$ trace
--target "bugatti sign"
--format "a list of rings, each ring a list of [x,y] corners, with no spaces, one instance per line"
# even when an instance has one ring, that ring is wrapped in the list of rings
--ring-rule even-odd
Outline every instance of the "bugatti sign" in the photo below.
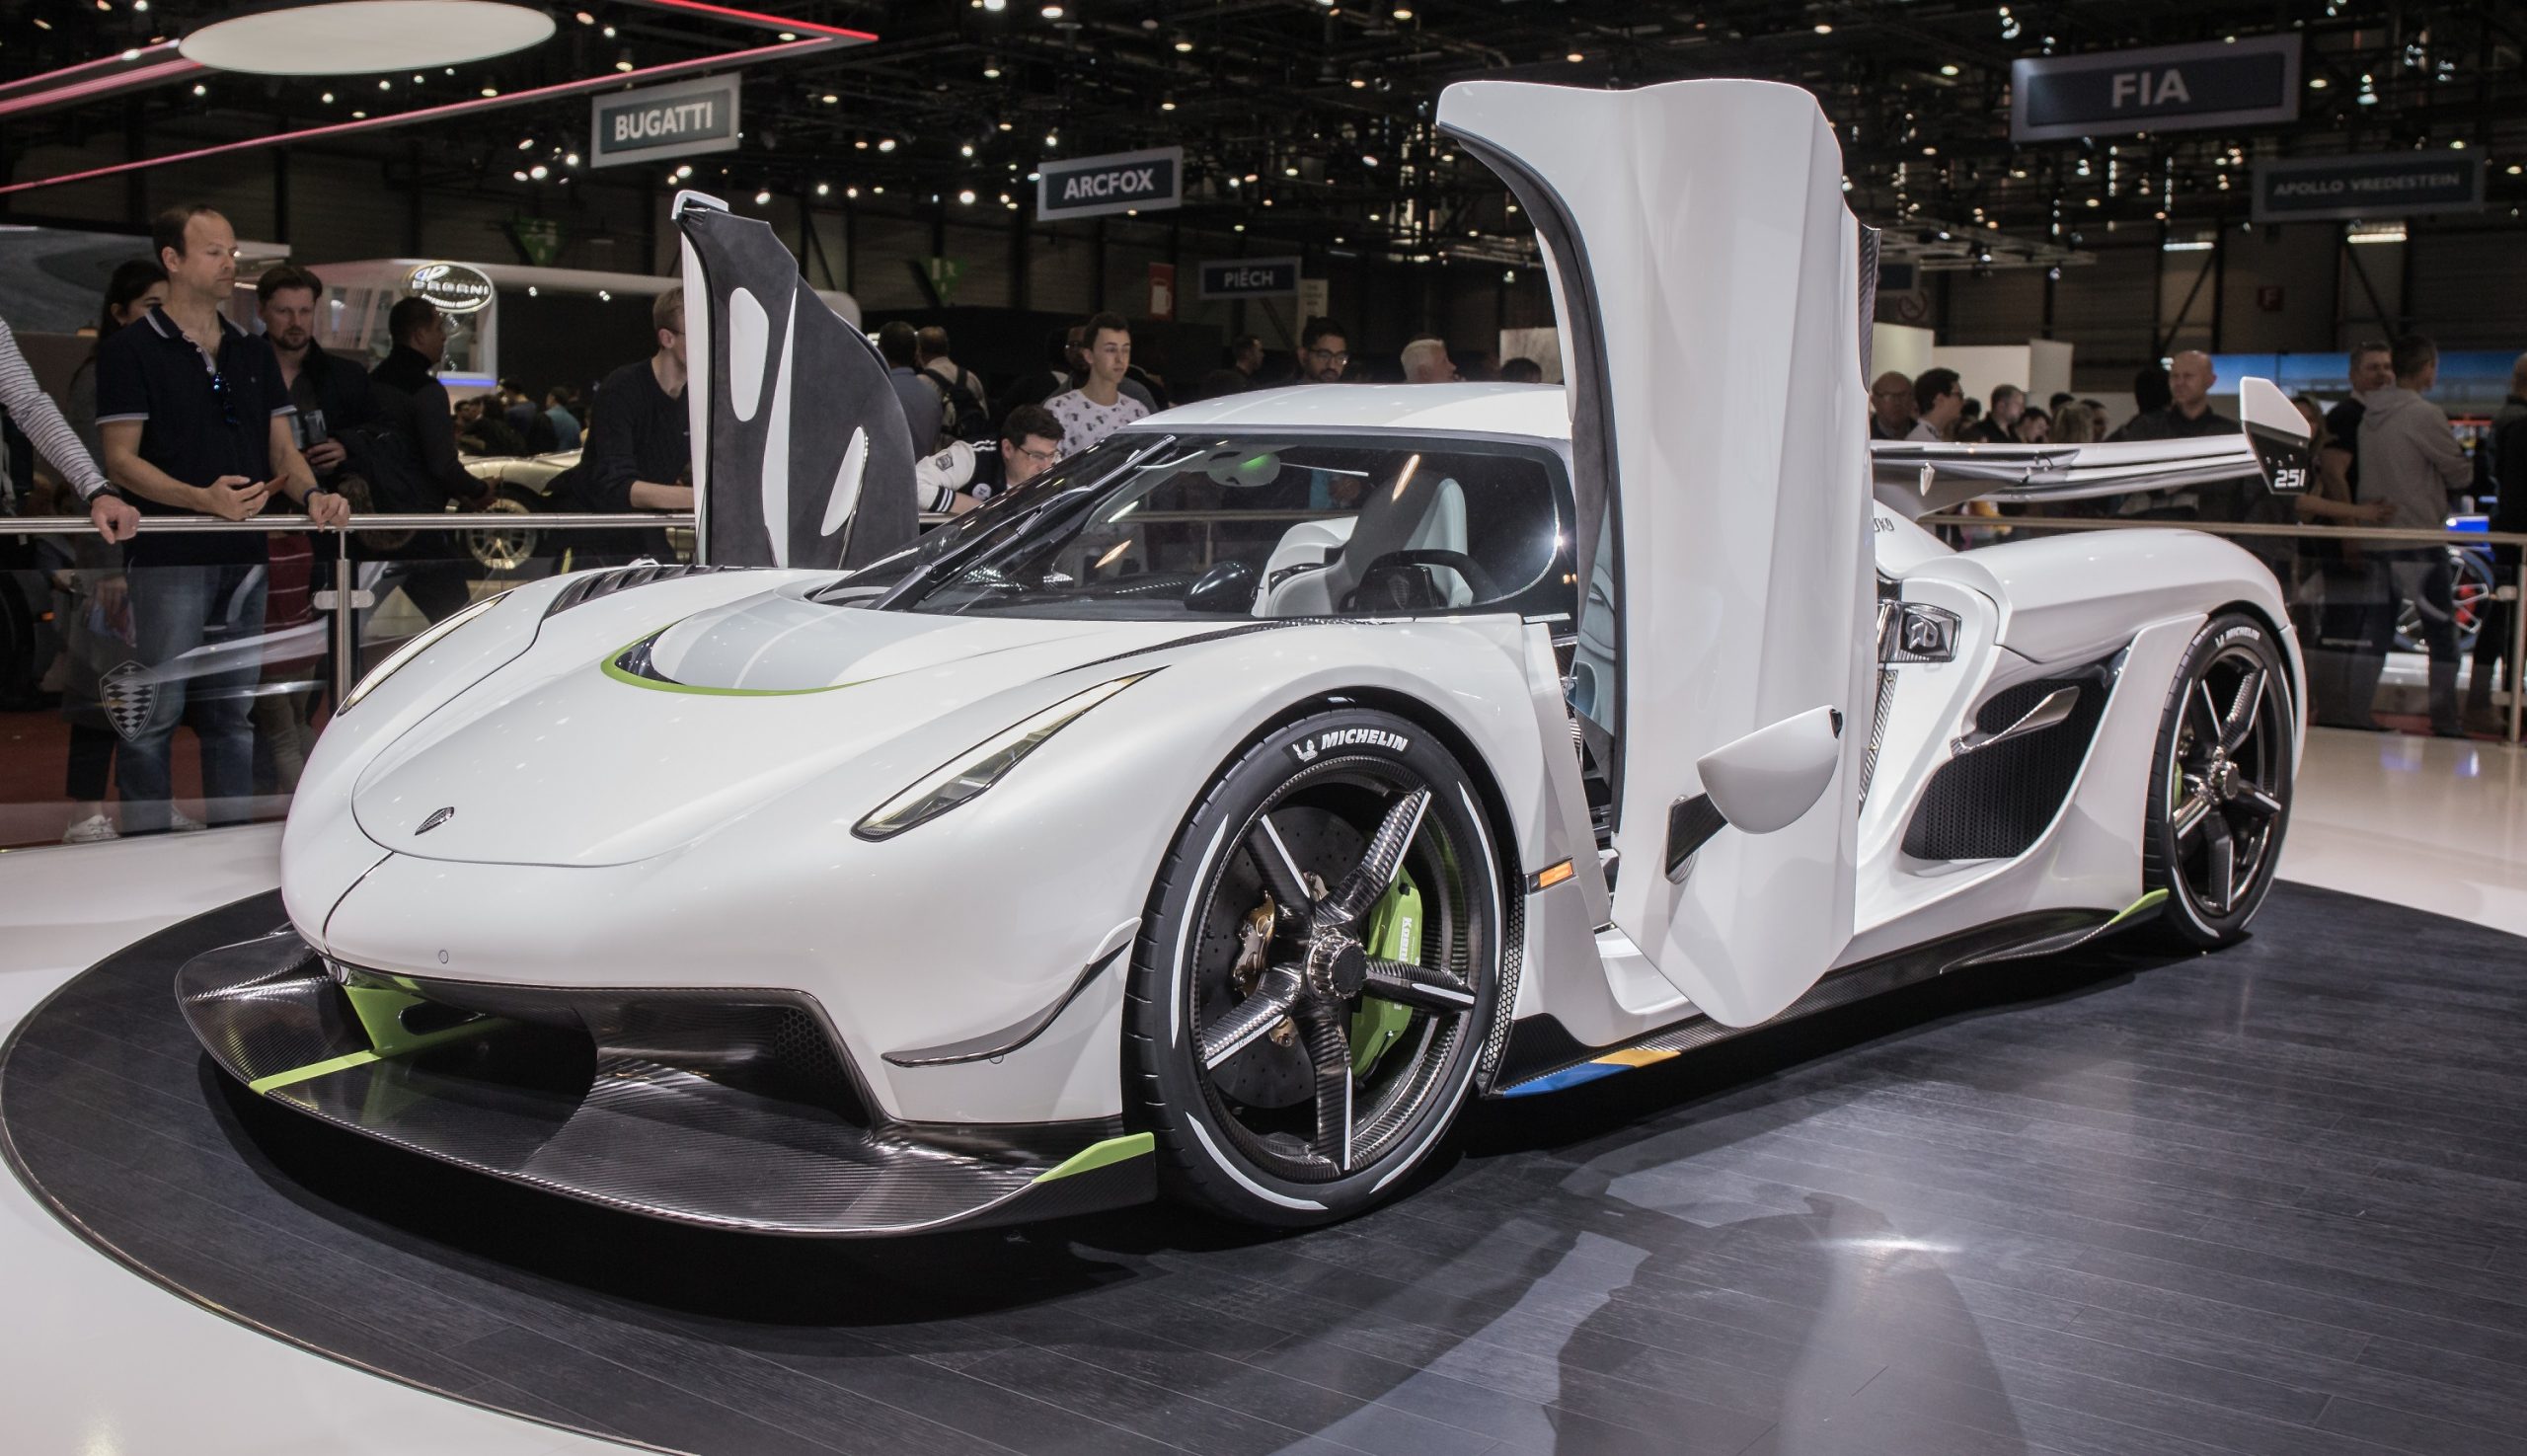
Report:
[[[1182,200],[1183,147],[1166,148],[1046,163],[1039,168],[1037,215],[1049,220],[1180,207]]]
[[[2150,131],[2195,129],[2297,120],[2301,40],[2297,34],[2070,56],[2018,59],[2012,63],[2011,137],[2020,142]]]
[[[591,101],[589,165],[597,167],[735,150],[740,138],[740,77],[728,75],[651,88],[597,95]]]

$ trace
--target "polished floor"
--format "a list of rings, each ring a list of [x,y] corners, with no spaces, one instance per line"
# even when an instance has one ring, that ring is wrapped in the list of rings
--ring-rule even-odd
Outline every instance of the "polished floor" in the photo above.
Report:
[[[534,1272],[513,1235],[401,1217],[396,1188],[287,1138],[260,1143],[265,1185],[317,1241],[365,1232],[376,1275],[480,1290],[470,1326],[436,1305],[429,1351],[532,1389],[546,1416],[696,1450],[2156,1452],[2514,1451],[2527,1406],[2527,1144],[2517,942],[2414,911],[2527,930],[2526,794],[2505,748],[2316,734],[2284,874],[2404,902],[2410,910],[2286,889],[2258,941],[2220,958],[2166,965],[2119,951],[2014,978],[1968,977],[1566,1096],[1479,1111],[1455,1159],[1410,1200],[1346,1227],[1296,1238],[1251,1239],[1150,1212],[987,1238],[698,1263],[634,1232],[578,1221],[568,1279]],[[0,1188],[0,1281],[38,1317],[0,1323],[0,1447],[46,1451],[543,1451],[596,1447],[335,1366],[191,1307],[88,1250],[9,1184]],[[269,831],[0,858],[0,1026],[85,965],[172,919],[269,883]],[[345,1315],[383,1331],[410,1323],[351,1294]],[[104,904],[122,918],[88,926],[70,908]]]

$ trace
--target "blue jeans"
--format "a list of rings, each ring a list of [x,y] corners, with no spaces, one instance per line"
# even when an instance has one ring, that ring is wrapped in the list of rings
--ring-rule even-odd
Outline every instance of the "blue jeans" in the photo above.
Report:
[[[253,788],[252,689],[261,678],[261,653],[249,651],[221,660],[217,671],[181,660],[196,650],[249,641],[263,634],[268,572],[262,563],[139,567],[127,574],[137,658],[147,668],[145,692],[119,694],[126,706],[117,727],[127,739],[116,763],[124,833],[169,828],[172,796],[170,750],[174,730],[190,703],[200,751],[202,787],[209,823],[238,822],[249,817]]]

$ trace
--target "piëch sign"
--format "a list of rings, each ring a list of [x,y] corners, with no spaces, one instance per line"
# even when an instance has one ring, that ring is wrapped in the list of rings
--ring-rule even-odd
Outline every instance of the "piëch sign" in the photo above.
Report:
[[[1137,152],[1048,162],[1039,166],[1037,215],[1049,220],[1180,207],[1182,200],[1183,148],[1170,147]]]
[[[2011,133],[2013,141],[2037,141],[2139,132],[2213,128],[2298,119],[2301,38],[2295,33],[2234,40],[2068,56],[2018,59],[2012,65]]]
[[[405,281],[405,292],[429,299],[444,314],[464,314],[478,311],[488,306],[496,296],[496,286],[486,274],[475,268],[459,263],[435,262],[418,266],[409,272]]]
[[[589,164],[598,167],[735,150],[740,140],[739,76],[729,75],[592,97]]]
[[[2439,150],[2259,162],[2256,167],[2253,218],[2258,223],[2303,220],[2390,218],[2425,213],[2476,210],[2485,205],[2486,175],[2481,155],[2467,151]]]
[[[1294,295],[1299,290],[1301,263],[1298,257],[1207,261],[1199,264],[1199,294],[1207,300]]]

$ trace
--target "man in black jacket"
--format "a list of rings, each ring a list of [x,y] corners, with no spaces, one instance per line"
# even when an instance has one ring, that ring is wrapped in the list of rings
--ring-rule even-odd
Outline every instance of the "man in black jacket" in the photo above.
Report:
[[[397,301],[387,319],[394,348],[370,374],[380,426],[395,444],[380,440],[369,458],[356,462],[369,481],[371,507],[381,512],[441,512],[452,502],[467,510],[483,509],[496,493],[465,470],[458,455],[452,407],[435,371],[445,352],[448,325],[433,301],[416,294]],[[414,564],[399,574],[405,594],[433,623],[469,605],[471,593],[461,540],[452,533],[422,532],[393,555]]]
[[[659,294],[651,307],[655,349],[650,358],[616,368],[599,386],[586,431],[581,462],[569,476],[568,504],[576,509],[614,513],[633,511],[680,512],[694,509],[686,385],[687,349],[682,287]],[[643,554],[662,562],[673,559],[663,530],[581,533],[574,542],[574,566],[618,563]]]

